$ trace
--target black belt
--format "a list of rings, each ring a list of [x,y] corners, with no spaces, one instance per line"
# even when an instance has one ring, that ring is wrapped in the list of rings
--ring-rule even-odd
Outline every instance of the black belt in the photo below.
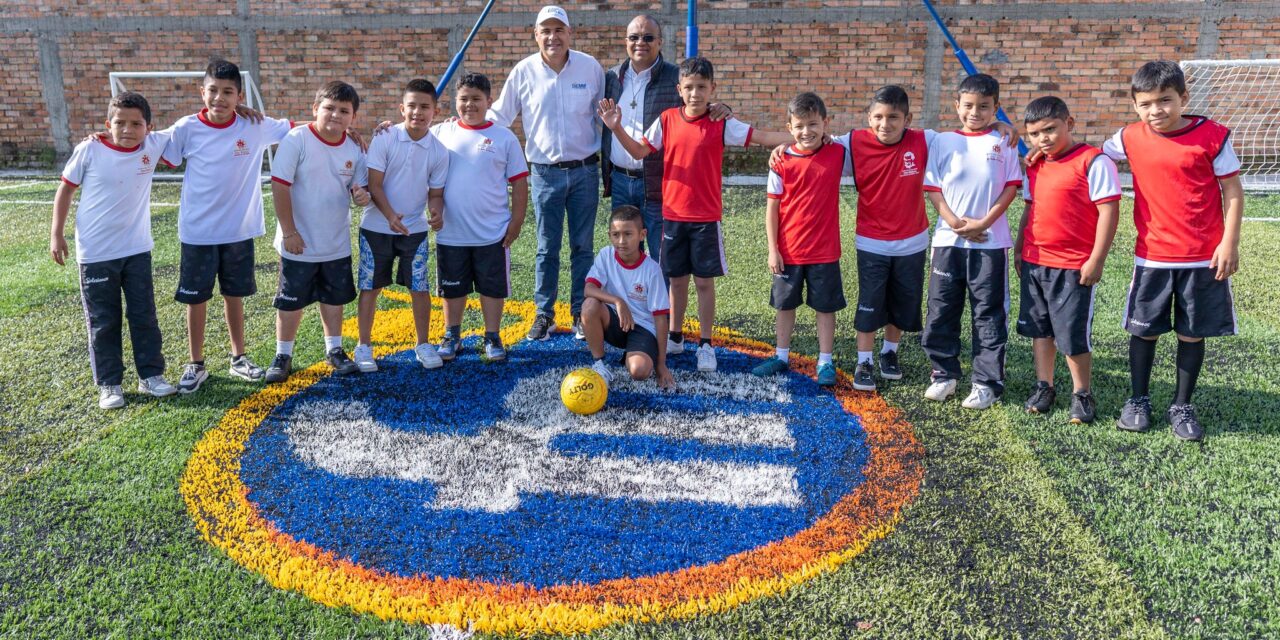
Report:
[[[599,154],[593,154],[582,160],[565,161],[554,163],[534,163],[537,164],[543,164],[543,166],[560,169],[571,169],[581,167],[587,165],[593,165],[599,162]]]
[[[643,169],[637,169],[633,170],[614,165],[613,170],[635,179],[640,179],[644,177],[644,173]]]

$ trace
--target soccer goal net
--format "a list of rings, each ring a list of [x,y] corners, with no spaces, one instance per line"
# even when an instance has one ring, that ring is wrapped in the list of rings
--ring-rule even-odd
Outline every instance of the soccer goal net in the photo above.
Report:
[[[1246,190],[1280,191],[1280,60],[1189,60],[1181,63],[1187,81],[1190,98],[1187,112],[1212,118],[1231,128],[1234,148],[1242,163],[1241,178]]]
[[[110,88],[113,98],[124,91],[136,91],[145,96],[152,107],[154,127],[158,130],[168,127],[180,117],[192,113],[199,104],[199,79],[203,78],[204,71],[123,71],[109,73]],[[254,79],[248,72],[241,71],[244,99],[243,105],[261,112],[265,112],[261,95]],[[269,148],[264,155],[266,161],[264,179],[268,181],[273,151]],[[154,179],[180,181],[183,174],[169,174],[157,173]]]

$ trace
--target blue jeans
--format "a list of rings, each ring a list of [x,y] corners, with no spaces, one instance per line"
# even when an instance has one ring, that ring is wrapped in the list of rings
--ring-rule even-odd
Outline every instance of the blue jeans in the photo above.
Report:
[[[645,182],[643,178],[634,178],[615,170],[612,174],[611,196],[613,208],[625,205],[637,206],[642,212],[647,235],[646,245],[648,254],[655,260],[659,260],[662,238],[662,201],[647,200],[645,196]]]
[[[560,268],[560,254],[567,217],[571,267],[571,309],[574,316],[579,315],[585,295],[585,280],[594,259],[594,227],[599,201],[599,164],[590,164],[571,169],[562,169],[540,164],[531,164],[530,182],[536,220],[538,246],[535,261],[535,288],[534,301],[540,313],[554,317]]]

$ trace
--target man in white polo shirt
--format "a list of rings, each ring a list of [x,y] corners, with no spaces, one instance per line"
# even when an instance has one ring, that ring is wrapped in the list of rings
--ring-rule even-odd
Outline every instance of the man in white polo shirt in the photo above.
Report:
[[[559,6],[544,6],[537,16],[534,34],[540,52],[521,60],[512,70],[487,118],[499,126],[510,127],[517,116],[523,115],[526,154],[531,172],[530,180],[537,223],[538,247],[535,263],[535,301],[539,312],[527,337],[542,341],[555,329],[554,310],[557,297],[561,246],[567,218],[571,266],[571,307],[576,335],[581,338],[580,312],[584,297],[585,279],[594,258],[593,241],[595,217],[599,201],[599,153],[601,134],[595,112],[597,103],[604,97],[604,73],[600,64],[589,55],[571,49],[572,33],[567,13]]]

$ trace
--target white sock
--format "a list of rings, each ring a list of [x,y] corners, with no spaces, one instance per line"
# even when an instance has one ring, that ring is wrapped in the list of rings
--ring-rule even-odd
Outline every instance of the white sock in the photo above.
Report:
[[[833,359],[832,353],[819,353],[818,363],[819,365],[826,364],[831,364]]]
[[[291,356],[293,352],[294,341],[281,341],[277,340],[277,353],[283,355]]]
[[[342,347],[342,336],[326,336],[324,338],[326,352],[333,349]]]
[[[869,363],[873,361],[873,355],[871,351],[858,351],[858,363],[860,364],[865,362]]]
[[[892,342],[884,339],[882,348],[881,353],[887,353],[893,351],[897,351],[898,347],[898,342]]]
[[[778,347],[776,350],[776,357],[783,362],[787,362],[789,359],[789,355],[790,349]]]

